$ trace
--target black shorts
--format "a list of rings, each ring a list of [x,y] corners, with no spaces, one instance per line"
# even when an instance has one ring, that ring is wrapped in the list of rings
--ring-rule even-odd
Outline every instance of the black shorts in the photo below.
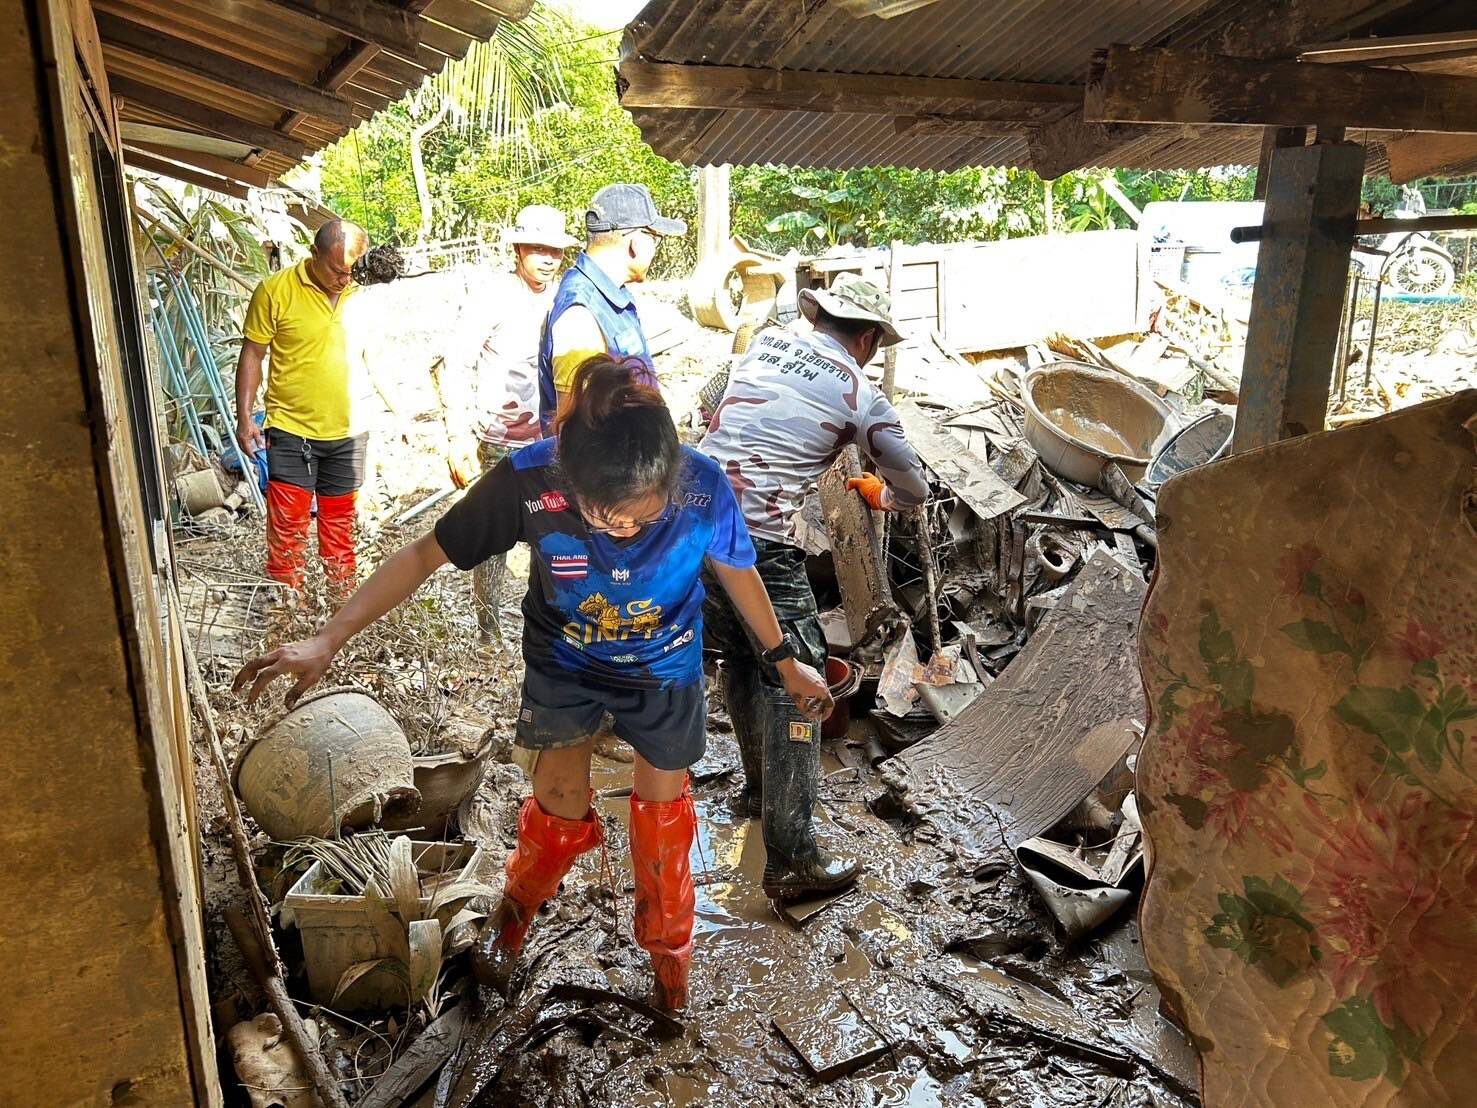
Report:
[[[339,440],[312,440],[275,428],[267,428],[266,433],[269,479],[307,489],[325,496],[340,496],[356,491],[365,482],[367,433]]]
[[[516,734],[517,745],[530,750],[547,750],[580,744],[600,733],[607,712],[614,722],[608,730],[633,747],[649,764],[660,770],[681,770],[699,761],[706,749],[706,708],[703,682],[675,688],[640,689],[598,685],[581,679],[577,674],[526,664]]]

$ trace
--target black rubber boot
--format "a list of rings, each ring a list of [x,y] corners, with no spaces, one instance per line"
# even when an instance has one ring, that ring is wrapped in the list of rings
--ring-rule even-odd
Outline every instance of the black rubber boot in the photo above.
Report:
[[[760,818],[762,814],[763,731],[765,724],[764,708],[762,702],[763,688],[757,666],[743,662],[731,665],[726,659],[723,664],[724,684],[723,695],[739,748],[744,776],[744,788],[730,797],[729,806],[734,813],[744,818]]]
[[[855,881],[862,867],[857,860],[838,858],[821,849],[816,841],[812,819],[818,791],[820,724],[803,717],[785,690],[766,686],[762,694],[767,716],[764,740],[763,834],[766,850],[766,863],[762,880],[763,891],[774,900],[794,900],[843,888]]]

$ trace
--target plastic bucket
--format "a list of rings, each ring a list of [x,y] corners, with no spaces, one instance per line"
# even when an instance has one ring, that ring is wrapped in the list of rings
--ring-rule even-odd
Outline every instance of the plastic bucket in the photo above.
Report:
[[[846,736],[850,722],[849,698],[858,690],[861,677],[860,670],[844,659],[829,656],[825,666],[825,677],[835,704],[832,714],[822,725],[822,738],[827,739],[836,739]]]

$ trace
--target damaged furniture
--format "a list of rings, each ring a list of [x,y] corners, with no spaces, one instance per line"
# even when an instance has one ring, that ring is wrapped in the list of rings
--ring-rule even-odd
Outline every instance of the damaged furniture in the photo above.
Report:
[[[1427,1105],[1465,1103],[1477,1078],[1477,935],[1472,928],[1477,806],[1469,740],[1477,731],[1477,391],[1470,390],[1343,430],[1278,442],[1170,479],[1160,493],[1161,565],[1146,607],[1138,654],[1152,714],[1139,768],[1139,793],[1152,861],[1142,913],[1145,952],[1168,1003],[1200,1046],[1207,1104]]]

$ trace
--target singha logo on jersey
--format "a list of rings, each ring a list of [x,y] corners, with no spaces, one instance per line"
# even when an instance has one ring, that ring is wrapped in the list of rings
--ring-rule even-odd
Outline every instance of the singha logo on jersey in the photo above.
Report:
[[[662,607],[649,599],[628,602],[623,609],[605,597],[602,593],[596,592],[587,597],[577,608],[578,613],[586,618],[584,624],[572,623],[565,626],[564,634],[575,642],[587,645],[600,642],[624,641],[636,638],[652,639],[661,628]]]
[[[611,577],[614,583],[627,583],[630,579],[630,573],[629,569],[619,568],[612,571]]]
[[[531,515],[542,511],[553,512],[562,512],[567,510],[568,506],[567,500],[562,493],[553,490],[543,493],[537,500],[525,500],[525,508]]]

